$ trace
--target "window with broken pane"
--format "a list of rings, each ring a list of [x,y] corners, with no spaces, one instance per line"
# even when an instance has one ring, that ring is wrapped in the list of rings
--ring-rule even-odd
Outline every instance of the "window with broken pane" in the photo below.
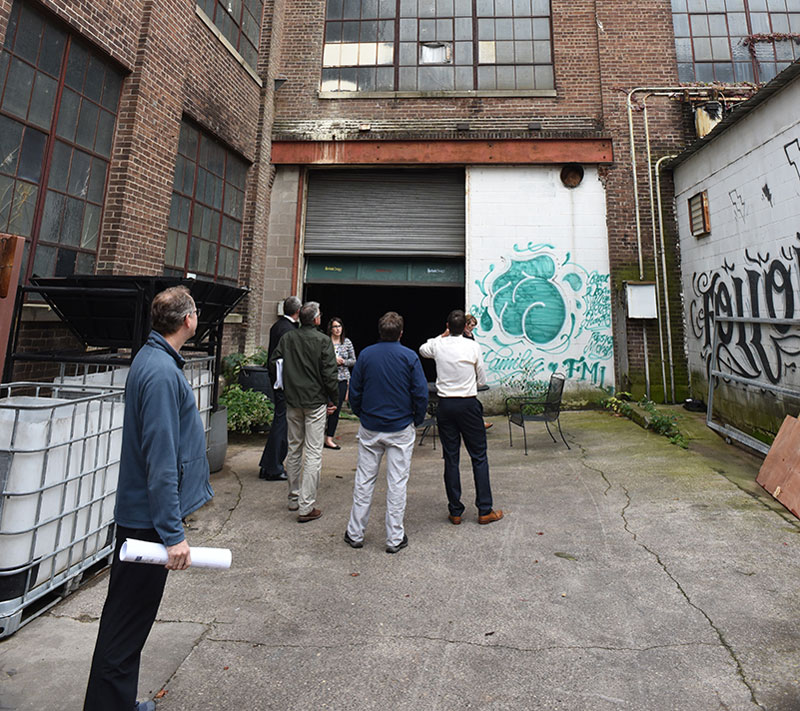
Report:
[[[31,4],[17,0],[12,7],[3,49],[0,53],[0,230],[27,237],[23,275],[26,279],[32,274],[47,276],[94,272],[106,182],[122,79],[120,71]]]
[[[327,92],[521,90],[554,89],[550,0],[391,0],[327,0],[321,90]]]
[[[730,83],[743,82],[767,82],[800,57],[800,47],[790,35],[800,35],[800,0],[672,0],[673,23],[679,78],[682,82]],[[754,41],[751,50],[747,43],[752,35],[760,36],[761,41]]]

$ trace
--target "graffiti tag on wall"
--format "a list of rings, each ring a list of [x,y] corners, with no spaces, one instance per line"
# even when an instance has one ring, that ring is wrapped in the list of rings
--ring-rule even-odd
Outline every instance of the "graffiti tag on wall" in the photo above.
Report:
[[[612,371],[609,361],[613,358],[609,275],[588,270],[572,261],[570,254],[559,253],[553,245],[529,243],[522,247],[515,245],[512,256],[502,258],[499,266],[491,264],[487,273],[476,284],[480,292],[480,302],[470,309],[479,321],[476,334],[482,345],[487,369],[495,381],[507,384],[522,376],[529,380],[548,378],[551,373],[561,369],[568,378],[603,387]]]
[[[784,246],[774,258],[768,253],[744,251],[744,261],[740,268],[725,261],[721,268],[692,274],[693,299],[690,304],[690,323],[694,337],[701,342],[701,354],[708,370],[713,344],[714,316],[791,319],[800,318],[800,306],[797,296],[800,285],[800,248]],[[747,379],[764,380],[777,384],[798,367],[797,357],[800,353],[800,336],[790,332],[791,326],[737,323],[718,323],[718,361],[721,369]]]

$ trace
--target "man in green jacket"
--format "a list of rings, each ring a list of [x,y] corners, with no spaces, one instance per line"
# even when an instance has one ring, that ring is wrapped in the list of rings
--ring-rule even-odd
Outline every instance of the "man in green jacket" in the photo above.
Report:
[[[270,359],[270,368],[274,383],[277,378],[278,361],[282,361],[282,383],[287,406],[288,452],[286,463],[289,491],[289,511],[298,511],[297,521],[302,523],[318,519],[323,512],[315,506],[320,473],[326,417],[337,408],[334,403],[338,401],[338,382],[336,357],[331,339],[317,329],[322,319],[318,302],[308,302],[300,309],[300,328],[287,333],[281,338]]]

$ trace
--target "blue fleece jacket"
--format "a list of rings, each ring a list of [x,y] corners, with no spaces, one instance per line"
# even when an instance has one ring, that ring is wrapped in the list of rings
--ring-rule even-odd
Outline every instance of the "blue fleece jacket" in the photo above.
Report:
[[[366,429],[379,432],[398,432],[413,422],[417,427],[424,421],[428,400],[428,388],[420,361],[416,353],[397,342],[380,342],[364,349],[361,353],[351,374],[349,399],[351,408]]]
[[[118,525],[131,528],[154,528],[165,545],[172,546],[185,539],[182,519],[205,504],[213,495],[209,480],[209,467],[206,455],[205,433],[192,390],[182,371],[184,359],[154,330],[134,359],[125,386],[125,406],[119,479],[115,508],[115,520]]]

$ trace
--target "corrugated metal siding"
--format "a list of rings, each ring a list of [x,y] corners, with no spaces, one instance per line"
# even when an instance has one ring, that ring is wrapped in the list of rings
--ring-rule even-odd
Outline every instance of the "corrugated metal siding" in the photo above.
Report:
[[[305,236],[305,254],[465,256],[465,175],[463,170],[422,171],[412,170],[392,171],[333,170],[329,171],[312,171],[309,175]]]

